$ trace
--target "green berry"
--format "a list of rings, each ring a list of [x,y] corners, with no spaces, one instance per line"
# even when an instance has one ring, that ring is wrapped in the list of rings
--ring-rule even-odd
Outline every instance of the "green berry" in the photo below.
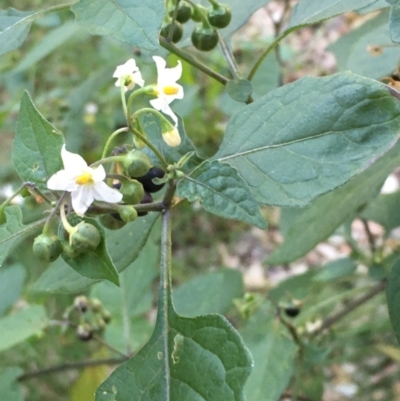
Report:
[[[81,255],[81,252],[74,248],[67,242],[63,242],[62,245],[62,255],[68,258],[74,259],[80,255]]]
[[[93,331],[90,325],[86,324],[82,324],[77,327],[77,335],[80,340],[85,341],[89,341],[93,336]]]
[[[176,19],[178,22],[182,23],[182,24],[187,22],[191,18],[192,14],[192,7],[187,2],[183,1],[181,1],[179,5],[177,14]],[[174,8],[172,8],[169,12],[169,16],[173,17],[174,12]]]
[[[131,206],[120,206],[118,209],[119,216],[121,217],[122,221],[127,222],[125,223],[133,222],[138,217],[137,212],[135,208]]]
[[[101,236],[97,228],[91,224],[87,223],[80,223],[77,227],[77,231],[71,235],[71,244],[73,248],[80,252],[85,253],[90,251],[94,251],[99,245],[101,240]]]
[[[55,235],[42,234],[35,238],[33,246],[33,252],[35,256],[44,261],[48,262],[52,262],[58,258],[62,251],[62,246],[61,241],[59,237]]]
[[[102,314],[102,318],[106,324],[109,324],[111,322],[112,318],[112,317],[111,313],[107,310],[103,310]]]
[[[105,215],[100,216],[100,223],[105,227],[108,229],[112,230],[116,230],[121,228],[125,226],[126,224],[125,222],[120,219],[118,214],[115,214],[118,216],[118,220],[115,216],[114,218],[114,214],[109,214]]]
[[[140,203],[140,202],[144,195],[144,191],[143,186],[138,180],[131,180],[127,179],[125,180],[124,180],[121,186],[120,191],[122,193],[123,197],[123,202],[131,205]]]
[[[144,152],[134,149],[125,155],[124,162],[123,160],[123,165],[130,177],[139,177],[147,173],[151,167],[150,159]]]
[[[98,298],[94,298],[90,300],[90,305],[92,312],[96,314],[99,313],[103,312],[103,306],[101,301]]]
[[[191,41],[195,48],[201,51],[209,51],[213,49],[217,46],[218,42],[218,34],[216,30],[199,25],[194,30],[191,36]]]
[[[226,5],[220,5],[217,7],[213,7],[208,10],[207,14],[207,18],[210,24],[214,27],[220,29],[224,28],[228,26],[231,20],[231,13],[230,8]]]
[[[183,29],[181,25],[178,21],[175,21],[173,29],[172,40],[173,43],[176,43],[180,41],[183,35]],[[161,27],[160,35],[165,38],[168,38],[171,25],[171,23],[166,23],[168,24],[163,24],[162,29]]]

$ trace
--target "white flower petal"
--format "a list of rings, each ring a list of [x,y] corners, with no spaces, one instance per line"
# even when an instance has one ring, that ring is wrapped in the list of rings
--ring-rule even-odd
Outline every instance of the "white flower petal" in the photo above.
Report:
[[[172,68],[165,69],[165,76],[168,77],[169,82],[174,82],[174,83],[181,78],[182,72],[182,65],[180,61],[178,60],[178,65]]]
[[[164,106],[165,102],[161,98],[158,98],[150,100],[150,103],[154,109],[159,110],[161,110]]]
[[[77,186],[78,186],[75,182],[75,177],[71,176],[71,174],[65,170],[61,170],[51,176],[47,182],[47,187],[52,190],[56,190],[71,191],[76,190]]]
[[[70,171],[72,176],[72,172],[78,172],[83,169],[87,168],[87,164],[85,161],[80,155],[72,153],[67,151],[65,145],[63,145],[61,153],[61,155],[63,162],[65,170]]]
[[[95,199],[98,200],[107,202],[112,203],[117,203],[121,201],[123,196],[120,192],[114,189],[109,187],[105,182],[102,181],[97,183],[96,184],[93,188],[93,194]]]
[[[104,168],[103,165],[101,165],[95,168],[94,169],[90,168],[92,177],[95,182],[99,181],[103,181],[106,177],[106,173]]]
[[[134,82],[138,85],[142,87],[144,86],[145,81],[144,81],[140,72],[141,71],[138,71],[133,73]]]
[[[79,185],[77,190],[72,192],[71,193],[72,206],[74,210],[78,216],[83,216],[89,207],[94,201],[93,186],[85,185]]]
[[[158,76],[163,74],[163,70],[164,71],[166,66],[166,62],[162,57],[158,56],[153,56],[153,60],[154,60],[156,64],[157,72]]]
[[[165,104],[163,108],[160,110],[165,114],[166,114],[171,117],[175,124],[175,127],[177,127],[178,123],[178,119],[174,112],[172,110],[169,106],[170,105]]]

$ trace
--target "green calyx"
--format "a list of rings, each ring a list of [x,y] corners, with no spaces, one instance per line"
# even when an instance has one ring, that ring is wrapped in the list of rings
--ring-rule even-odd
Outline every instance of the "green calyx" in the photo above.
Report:
[[[42,234],[35,238],[33,246],[33,252],[35,256],[44,261],[48,262],[52,262],[58,258],[62,251],[62,246],[61,241],[59,237],[53,234]]]
[[[139,177],[147,173],[151,167],[150,159],[145,153],[139,150],[133,149],[124,156],[122,162],[123,166],[127,173],[131,177]]]
[[[175,21],[173,26],[172,41],[174,43],[176,43],[180,41],[183,35],[183,29],[180,23],[181,22]],[[163,38],[168,38],[171,27],[172,21],[170,22],[164,23],[161,29],[160,34]]]
[[[209,51],[213,49],[217,46],[219,40],[217,30],[201,25],[195,28],[191,36],[192,43],[195,48],[201,51]]]
[[[90,251],[94,251],[99,245],[101,240],[101,236],[99,232],[96,227],[91,224],[82,222],[76,226],[76,231],[71,234],[70,241],[71,246],[78,252],[85,253]]]
[[[193,9],[191,15],[191,19],[196,22],[200,22],[204,19],[207,12],[207,9],[204,7],[200,5],[198,5],[194,8]]]
[[[210,24],[214,27],[220,29],[224,28],[228,26],[231,20],[232,15],[230,9],[227,5],[220,4],[212,7],[208,10],[207,14],[207,18]]]

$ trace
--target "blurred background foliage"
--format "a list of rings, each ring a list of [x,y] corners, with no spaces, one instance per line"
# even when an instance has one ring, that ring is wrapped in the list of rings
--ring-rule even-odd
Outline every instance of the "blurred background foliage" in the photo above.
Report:
[[[293,327],[302,335],[327,316],[367,290],[375,281],[385,277],[389,264],[384,258],[366,261],[361,255],[371,255],[371,234],[376,245],[384,242],[393,250],[398,245],[396,234],[392,232],[399,224],[386,228],[380,211],[388,207],[386,200],[378,197],[383,206],[372,205],[364,219],[378,221],[371,225],[372,233],[354,216],[331,237],[299,262],[269,267],[264,261],[282,239],[285,229],[300,211],[267,207],[262,210],[270,225],[267,232],[210,215],[195,204],[182,202],[175,214],[173,227],[174,249],[173,276],[177,311],[186,316],[213,312],[224,313],[239,330],[262,369],[252,375],[246,387],[249,401],[280,399],[286,387],[299,388],[300,400],[400,400],[399,364],[400,353],[388,318],[385,297],[381,294],[354,310],[327,333],[303,345],[299,353],[293,341],[287,342]],[[158,233],[154,228],[150,240],[137,259],[125,272],[121,290],[104,281],[77,292],[60,284],[57,289],[46,285],[46,266],[32,256],[31,246],[33,235],[20,241],[0,269],[0,322],[30,304],[43,305],[52,323],[43,332],[40,326],[31,328],[34,335],[2,352],[0,360],[0,388],[8,396],[4,401],[91,400],[98,385],[111,371],[108,365],[69,369],[36,377],[19,376],[24,373],[62,364],[96,358],[119,358],[124,354],[137,351],[149,338],[154,324]],[[35,23],[22,47],[0,57],[1,196],[6,199],[10,184],[15,189],[21,184],[11,163],[11,151],[20,99],[24,90],[28,90],[41,113],[65,134],[69,150],[83,155],[88,162],[96,160],[106,139],[124,120],[112,74],[116,66],[134,56],[147,82],[156,81],[155,68],[150,52],[144,52],[106,37],[93,36],[73,22],[73,15],[69,10],[46,15]],[[349,69],[364,76],[379,79],[396,72],[400,49],[390,46],[387,10],[375,15],[372,7],[303,29],[283,42],[279,52],[266,59],[253,81],[256,97],[307,74],[319,76]],[[174,110],[183,117],[187,133],[203,156],[211,156],[216,152],[229,117],[244,105],[229,98],[222,86],[184,62],[181,82],[185,89],[185,101],[173,105]],[[273,1],[255,15],[233,38],[233,49],[241,71],[245,74],[275,35],[276,22],[283,8],[284,1]],[[112,315],[112,322],[93,341],[79,342],[75,330],[59,327],[64,313],[76,296],[82,294],[99,299]],[[13,7],[19,10],[34,10],[62,3],[49,0],[3,0],[1,8]],[[206,54],[190,49],[199,59],[227,76],[230,71],[218,50]],[[271,350],[276,350],[292,346],[295,364],[282,364],[284,372],[275,372]],[[31,197],[23,201],[24,222],[28,223],[43,215],[45,209]],[[261,380],[269,380],[276,373],[278,379],[265,397],[258,393]],[[293,318],[283,314],[286,307],[298,308],[301,312]],[[388,220],[399,218],[396,200]],[[10,377],[20,377],[23,387],[15,387]],[[82,316],[73,311],[70,319],[78,323]],[[141,99],[136,107],[146,106],[149,99]],[[168,61],[171,66],[176,63],[176,56],[170,55]],[[280,320],[274,319],[278,309],[283,316]],[[287,23],[289,13],[284,15],[282,24]],[[385,9],[386,2],[378,2]],[[398,183],[394,193],[398,197]]]

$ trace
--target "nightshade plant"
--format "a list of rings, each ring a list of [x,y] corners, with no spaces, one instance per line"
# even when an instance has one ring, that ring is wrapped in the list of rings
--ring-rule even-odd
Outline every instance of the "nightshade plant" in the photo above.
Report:
[[[383,182],[399,164],[400,100],[399,81],[394,73],[400,53],[400,0],[281,0],[282,18],[274,23],[277,35],[268,43],[259,43],[260,55],[244,43],[243,58],[251,50],[254,54],[238,66],[230,38],[266,0],[227,1],[169,0],[80,0],[70,5],[31,1],[44,7],[32,12],[13,8],[0,10],[0,54],[10,69],[13,55],[20,60],[16,68],[1,79],[8,102],[2,110],[11,112],[14,99],[22,96],[11,154],[20,185],[0,206],[0,351],[17,366],[0,365],[0,391],[8,401],[47,399],[27,380],[66,369],[86,368],[71,391],[72,399],[103,401],[228,401],[321,400],[323,395],[323,367],[337,356],[344,339],[331,329],[369,302],[377,309],[377,295],[386,290],[389,316],[396,337],[400,341],[400,267],[397,242],[390,232],[399,225],[399,193],[379,195]],[[293,263],[335,232],[340,232],[351,249],[349,256],[289,279],[272,289],[244,294],[240,271],[220,269],[188,282],[172,293],[172,224],[190,202],[214,215],[266,230],[270,207],[281,207],[280,229],[285,240],[266,259],[269,266]],[[285,65],[281,41],[301,29],[347,12],[376,13],[361,26],[341,38],[329,48],[337,56],[339,73],[321,77],[306,76],[288,84],[278,85]],[[80,82],[77,66],[70,66],[68,78],[48,72],[55,84],[50,95],[39,95],[28,73],[34,65],[45,66],[44,57],[61,52],[66,40],[75,36],[96,45],[86,56],[102,58],[100,70],[85,67],[88,81]],[[43,359],[35,372],[29,369],[35,343],[52,336],[71,347],[71,330],[89,347],[94,340],[103,347],[90,349],[93,359],[47,368]],[[196,79],[205,81],[229,118],[219,146],[209,158],[195,135],[201,125],[211,132],[218,121],[201,121],[203,109],[193,105],[201,94]],[[347,339],[351,352],[359,352],[357,341],[366,330],[378,336],[383,367],[391,359],[400,360],[399,353],[387,332],[389,319],[381,316],[378,325],[348,325],[353,331],[354,341]],[[370,241],[370,251],[363,250],[351,235],[351,222],[360,217]],[[26,268],[42,272],[25,294],[48,294],[41,298],[25,295],[27,306],[15,305],[22,293]],[[154,327],[142,316],[152,311],[152,286],[159,265],[156,319]],[[96,101],[103,107],[98,126],[84,105]],[[385,233],[377,244],[368,221],[380,223]],[[54,109],[63,109],[54,99],[68,98],[70,110],[57,117]],[[46,36],[29,34],[32,24],[50,32]],[[365,266],[369,273],[361,278],[355,273],[357,264]],[[79,59],[77,40],[68,63]],[[368,390],[359,389],[359,399],[371,400]],[[18,194],[25,197],[24,207],[13,204]],[[26,52],[18,50],[27,39],[33,47]],[[58,300],[57,293],[70,293],[75,298]],[[385,388],[387,399],[394,399],[394,388]],[[123,355],[121,359],[109,359],[109,351]],[[85,138],[85,123],[92,128],[89,139]],[[27,357],[23,360],[12,353],[15,348]],[[60,349],[60,358],[68,359],[69,353]],[[111,374],[103,366],[118,365]],[[230,321],[222,315],[230,310]],[[1,175],[8,180],[12,171]]]

